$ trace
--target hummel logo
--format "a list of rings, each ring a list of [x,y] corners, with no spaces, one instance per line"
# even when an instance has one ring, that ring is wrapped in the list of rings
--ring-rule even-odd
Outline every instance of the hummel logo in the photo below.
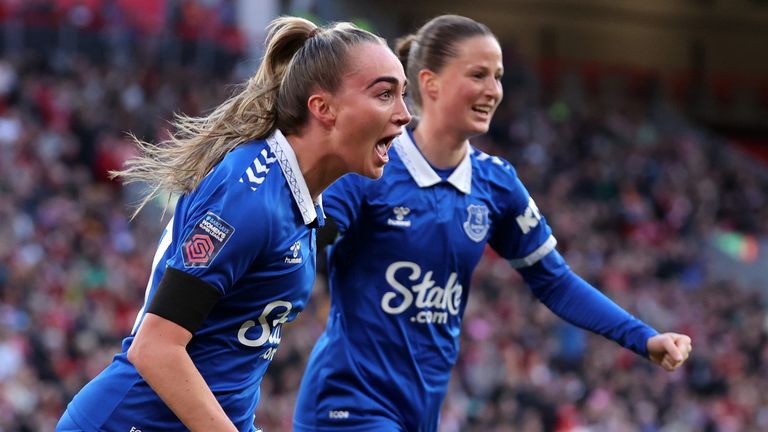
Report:
[[[396,207],[392,210],[396,215],[396,219],[402,221],[406,215],[407,216],[410,212],[410,208],[399,206],[401,207]]]
[[[294,264],[301,263],[303,258],[299,256],[301,246],[300,242],[297,241],[289,248],[291,252],[292,257],[285,257],[285,263]]]
[[[388,225],[394,226],[405,227],[411,227],[411,221],[404,218],[412,211],[408,208],[403,206],[393,207],[393,212],[395,215],[395,219],[389,218],[387,220]]]

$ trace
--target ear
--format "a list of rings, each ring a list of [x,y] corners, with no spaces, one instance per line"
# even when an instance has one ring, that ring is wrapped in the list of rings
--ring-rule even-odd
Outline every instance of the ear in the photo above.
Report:
[[[421,69],[418,74],[419,84],[423,99],[424,98],[435,99],[439,91],[439,77],[435,73],[430,70],[426,69]]]
[[[316,119],[322,124],[327,127],[334,126],[336,119],[336,113],[330,101],[331,98],[329,94],[325,92],[319,92],[311,95],[308,100],[307,104],[310,115]]]

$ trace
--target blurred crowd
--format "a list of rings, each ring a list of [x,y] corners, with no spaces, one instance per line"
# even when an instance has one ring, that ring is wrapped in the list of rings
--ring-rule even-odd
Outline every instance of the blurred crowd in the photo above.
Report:
[[[488,249],[475,275],[464,323],[460,355],[444,407],[441,431],[768,431],[768,377],[768,324],[763,287],[743,287],[712,277],[707,268],[708,239],[716,228],[766,236],[768,173],[720,139],[686,122],[663,97],[619,91],[583,97],[569,78],[547,98],[532,93],[536,78],[507,77],[506,96],[489,134],[473,141],[478,147],[512,161],[548,221],[571,268],[630,311],[660,330],[685,332],[694,338],[694,354],[686,366],[670,374],[608,341],[567,325],[538,303],[508,264]],[[220,103],[239,77],[192,63],[183,67],[144,56],[115,68],[115,62],[81,55],[63,63],[57,56],[28,57],[8,54],[0,62],[0,222],[0,311],[0,431],[51,431],[75,391],[106,366],[131,328],[142,301],[155,244],[167,219],[162,200],[128,221],[138,194],[108,179],[108,171],[119,167],[135,151],[125,131],[153,141],[163,136],[174,111],[195,115]],[[308,355],[323,327],[328,307],[327,289],[321,273],[308,309],[285,329],[285,337],[265,379],[255,422],[267,431],[290,431],[294,397]]]
[[[236,0],[0,0],[0,38],[4,54],[14,56],[32,52],[62,62],[68,61],[70,52],[79,52],[98,62],[110,62],[116,67],[128,66],[137,59],[158,63],[194,65],[196,69],[224,72],[232,67],[245,48],[245,38],[237,24]]]

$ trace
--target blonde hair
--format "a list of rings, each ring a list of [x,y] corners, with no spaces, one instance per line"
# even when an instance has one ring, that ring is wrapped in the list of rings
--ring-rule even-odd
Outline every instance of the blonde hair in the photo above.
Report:
[[[247,141],[266,138],[278,127],[286,134],[298,133],[308,120],[307,99],[316,87],[333,93],[340,87],[341,79],[348,67],[348,52],[351,47],[366,42],[387,45],[383,39],[350,23],[337,23],[324,27],[318,27],[308,20],[296,17],[279,17],[270,23],[265,43],[266,50],[258,70],[243,86],[242,90],[218,106],[208,116],[196,117],[176,114],[172,123],[175,129],[170,138],[155,144],[143,141],[132,135],[140,151],[138,156],[127,161],[123,170],[112,172],[112,176],[122,178],[124,183],[145,182],[150,186],[134,213],[133,217],[149,202],[163,192],[187,193],[193,190],[216,164],[220,162],[229,151]]]

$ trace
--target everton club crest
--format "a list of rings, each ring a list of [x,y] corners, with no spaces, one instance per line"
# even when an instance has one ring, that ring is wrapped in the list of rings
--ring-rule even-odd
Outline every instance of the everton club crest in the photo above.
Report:
[[[468,218],[463,224],[464,231],[470,239],[476,242],[481,242],[485,237],[490,227],[489,214],[488,208],[484,205],[476,205],[472,204],[467,207],[468,214]]]

